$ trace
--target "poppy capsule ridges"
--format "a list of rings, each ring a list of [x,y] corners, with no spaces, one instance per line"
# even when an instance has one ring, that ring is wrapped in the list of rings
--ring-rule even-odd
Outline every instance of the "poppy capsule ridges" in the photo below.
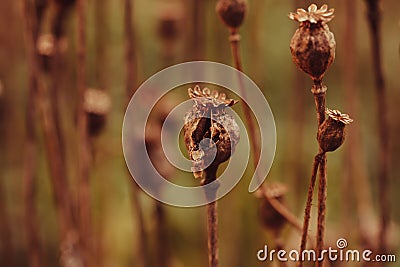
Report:
[[[296,31],[291,40],[290,47],[292,58],[296,66],[309,75],[315,81],[321,81],[327,70],[334,60],[335,56],[336,42],[333,34],[330,30],[327,24],[329,22],[334,18],[334,9],[328,9],[328,5],[323,5],[319,10],[315,4],[313,4],[308,7],[308,11],[298,8],[296,13],[290,13],[289,18],[300,23],[299,27]]]
[[[230,28],[235,29],[239,28],[242,24],[246,15],[247,11],[247,2],[244,0],[218,0],[217,4],[216,5],[216,11],[219,15],[222,21]]]
[[[347,114],[343,114],[337,110],[326,109],[326,113],[328,117],[321,125],[319,128],[317,138],[320,148],[325,152],[330,152],[334,151],[342,145],[345,139],[345,126],[349,124],[354,121]]]

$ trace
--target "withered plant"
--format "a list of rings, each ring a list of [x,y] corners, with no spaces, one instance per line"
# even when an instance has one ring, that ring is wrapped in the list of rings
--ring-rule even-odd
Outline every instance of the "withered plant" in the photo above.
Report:
[[[202,89],[197,84],[193,89],[189,88],[188,92],[190,97],[194,102],[193,109],[187,113],[185,117],[184,134],[184,141],[190,157],[193,163],[192,170],[195,178],[202,178],[201,184],[206,185],[214,182],[214,187],[205,189],[206,200],[210,202],[207,206],[208,249],[209,253],[209,267],[217,267],[219,262],[218,255],[218,236],[217,232],[218,218],[216,197],[219,186],[217,179],[217,170],[219,165],[230,158],[239,140],[239,128],[233,117],[225,112],[225,108],[233,105],[238,102],[232,99],[227,99],[225,94],[217,91],[211,91],[206,87]]]
[[[297,9],[297,13],[289,13],[289,18],[300,23],[299,27],[292,38],[290,45],[293,60],[296,66],[310,76],[313,82],[311,91],[314,96],[316,108],[318,126],[317,137],[319,145],[319,151],[314,160],[305,211],[302,236],[300,248],[300,255],[305,250],[313,195],[318,169],[320,173],[319,179],[318,202],[318,221],[316,245],[316,249],[318,257],[324,246],[324,239],[327,187],[327,173],[326,169],[327,163],[326,152],[334,151],[343,143],[345,135],[345,126],[352,121],[347,114],[342,114],[336,110],[326,109],[326,92],[327,88],[323,83],[323,78],[327,70],[334,61],[335,55],[336,43],[334,37],[327,24],[334,18],[334,9],[328,9],[328,5],[324,5],[319,9],[314,3],[308,7],[308,11],[301,9]],[[318,260],[317,266],[322,266],[323,262]],[[327,114],[329,118],[325,119],[325,113]],[[302,266],[303,262],[301,260],[299,266]]]

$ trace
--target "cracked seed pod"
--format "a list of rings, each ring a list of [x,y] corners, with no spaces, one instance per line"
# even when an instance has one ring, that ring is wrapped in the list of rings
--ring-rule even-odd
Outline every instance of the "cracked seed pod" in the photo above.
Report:
[[[216,11],[219,15],[223,22],[229,27],[234,29],[239,28],[242,24],[246,15],[247,11],[247,1],[243,0],[219,0],[216,5]]]
[[[274,184],[269,184],[263,189],[266,190],[262,193],[258,192],[258,196],[261,200],[259,211],[260,220],[264,227],[268,230],[276,231],[280,231],[284,227],[286,220],[270,203],[269,199],[276,199],[284,205],[285,201],[284,197],[287,192],[287,188],[284,184],[278,183],[272,183]]]
[[[189,88],[188,92],[190,97],[194,100],[194,105],[192,110],[185,115],[184,136],[184,141],[190,158],[193,162],[193,171],[195,178],[201,178],[203,175],[203,170],[211,167],[216,168],[222,163],[229,159],[235,148],[239,140],[239,128],[233,117],[225,112],[225,108],[236,104],[238,101],[231,99],[227,99],[225,94],[214,91],[211,92],[206,86],[202,91],[198,85],[193,88]]]
[[[299,27],[291,39],[290,48],[295,65],[309,75],[315,81],[321,81],[329,66],[334,62],[336,44],[333,33],[330,30],[327,24],[329,22],[334,18],[334,9],[328,9],[328,5],[323,5],[319,10],[315,4],[309,6],[308,11],[298,8],[296,13],[290,13],[289,18],[300,23]]]
[[[347,114],[343,114],[337,110],[326,109],[326,113],[328,117],[321,125],[319,128],[317,137],[319,144],[320,148],[325,152],[329,152],[334,151],[342,145],[345,139],[345,126],[354,121]]]
[[[103,90],[90,88],[85,90],[84,97],[84,104],[83,102],[84,111],[86,112],[88,120],[87,124],[89,136],[96,136],[102,131],[104,127],[106,122],[106,118],[111,108],[111,101],[110,96]]]

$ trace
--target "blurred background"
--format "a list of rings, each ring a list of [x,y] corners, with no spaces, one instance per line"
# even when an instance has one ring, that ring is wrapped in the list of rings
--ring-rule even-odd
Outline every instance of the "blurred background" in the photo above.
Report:
[[[207,60],[232,65],[228,31],[215,13],[215,0],[118,0],[78,1],[82,6],[71,0],[21,0],[0,2],[0,266],[145,266],[194,267],[207,266],[207,237],[205,208],[178,208],[159,204],[136,187],[125,166],[121,143],[122,121],[128,98],[140,84],[155,73],[170,65],[191,60]],[[382,207],[379,198],[379,155],[377,95],[375,91],[366,1],[337,0],[327,3],[336,10],[336,17],[329,25],[337,41],[336,59],[326,75],[327,93],[327,106],[348,113],[356,121],[348,127],[346,142],[339,150],[328,155],[328,189],[326,243],[335,245],[338,238],[346,238],[350,248],[377,248]],[[276,156],[266,184],[278,182],[287,188],[284,204],[301,223],[313,158],[317,151],[315,110],[310,79],[292,64],[289,42],[298,25],[286,16],[298,7],[306,8],[312,1],[268,1],[248,0],[249,7],[246,19],[240,30],[244,71],[263,91],[274,114],[277,130],[277,145]],[[232,192],[219,201],[219,241],[221,266],[279,266],[277,262],[258,262],[255,253],[266,245],[274,247],[277,239],[274,231],[260,223],[259,213],[260,199],[246,191],[253,170],[250,163],[246,175]],[[382,19],[382,62],[387,92],[389,151],[387,197],[392,205],[388,207],[387,252],[399,255],[399,233],[400,211],[396,206],[400,198],[396,193],[400,188],[400,169],[398,165],[400,120],[396,109],[400,96],[399,84],[400,2],[395,0],[381,1]],[[298,249],[301,234],[288,223],[281,229],[279,237],[285,248]],[[186,88],[181,88],[165,107],[188,98]],[[313,203],[310,235],[315,236],[316,214],[316,196]],[[173,179],[190,181],[195,185],[192,174],[178,174]],[[331,266],[362,266],[357,263],[336,262]],[[155,124],[166,116],[161,108],[155,120]],[[157,148],[157,138],[151,137],[148,141]],[[168,175],[174,176],[174,170],[168,170]],[[319,6],[326,2],[313,1]],[[394,263],[384,266],[398,266]]]

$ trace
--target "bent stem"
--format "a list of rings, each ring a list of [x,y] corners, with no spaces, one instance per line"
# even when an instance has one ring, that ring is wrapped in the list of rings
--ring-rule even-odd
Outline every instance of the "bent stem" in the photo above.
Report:
[[[207,206],[207,222],[208,244],[209,267],[218,267],[219,263],[218,248],[218,218],[217,205],[217,201],[211,201]],[[205,171],[205,179],[203,183],[205,185],[210,183],[216,180],[216,174],[217,168],[210,166]],[[218,186],[214,188],[205,189],[206,199],[208,200],[215,199],[217,190],[218,190]]]

